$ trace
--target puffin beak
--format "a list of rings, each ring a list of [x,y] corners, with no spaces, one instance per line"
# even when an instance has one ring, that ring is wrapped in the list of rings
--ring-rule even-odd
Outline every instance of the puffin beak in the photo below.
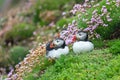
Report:
[[[77,40],[76,35],[74,35],[72,41],[73,42],[75,42]]]
[[[55,47],[54,43],[51,43],[50,46],[50,48],[54,48]]]
[[[60,37],[60,33],[58,33],[57,35],[58,39]]]

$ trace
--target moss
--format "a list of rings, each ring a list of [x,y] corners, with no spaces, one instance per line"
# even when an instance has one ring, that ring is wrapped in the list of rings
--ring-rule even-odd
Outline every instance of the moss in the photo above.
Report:
[[[21,40],[28,38],[33,35],[33,31],[35,30],[35,26],[29,25],[31,24],[22,23],[20,24],[18,24],[14,26],[11,30],[6,33],[4,37],[6,41],[7,40],[11,40],[11,39],[16,41]]]
[[[111,77],[116,78],[113,76],[119,77],[117,76],[120,72],[120,68],[119,70],[120,64],[118,64],[120,59],[120,56],[116,56],[111,54],[109,54],[109,49],[104,49],[100,50],[95,50],[92,52],[88,54],[89,53],[87,53],[76,55],[75,56],[73,52],[70,52],[70,54],[65,56],[61,56],[61,58],[57,59],[54,64],[49,64],[51,63],[46,61],[48,60],[45,60],[44,65],[44,66],[39,64],[38,66],[37,64],[35,68],[33,68],[33,72],[30,72],[32,73],[26,75],[24,79],[27,80],[29,79],[30,80],[34,79],[39,80],[49,80],[47,79],[52,80],[82,80],[95,79],[100,80],[104,78],[105,79],[110,79]],[[38,75],[39,71],[43,70],[44,69],[45,69],[45,73],[40,75]],[[38,76],[35,76],[36,75]]]
[[[9,55],[10,55],[8,63],[10,61],[11,64],[14,65],[21,61],[22,60],[23,60],[27,53],[28,55],[29,51],[28,48],[20,46],[16,46],[12,47],[9,51]]]
[[[99,48],[105,48],[106,44],[105,46],[105,43],[103,39],[96,39],[92,40],[93,43],[95,48],[101,49]]]
[[[46,73],[41,76],[38,80],[48,80],[46,79],[53,80],[87,80],[91,79],[92,80],[94,79],[99,80],[104,79],[108,80],[106,79],[111,79],[111,77],[115,76],[120,74],[120,68],[119,70],[120,64],[119,65],[120,56],[114,56],[111,54],[105,54],[110,52],[109,51],[108,49],[106,53],[106,50],[95,50],[97,51],[93,51],[91,54],[87,54],[73,55],[63,56],[59,59],[55,61],[57,62],[52,66],[51,65],[48,69],[47,67]]]
[[[65,18],[61,19],[58,21],[57,21],[56,25],[61,27],[68,23],[67,19],[63,19]]]
[[[110,49],[110,53],[116,54],[120,54],[120,40],[116,41],[115,41],[110,44],[111,45],[109,51]]]

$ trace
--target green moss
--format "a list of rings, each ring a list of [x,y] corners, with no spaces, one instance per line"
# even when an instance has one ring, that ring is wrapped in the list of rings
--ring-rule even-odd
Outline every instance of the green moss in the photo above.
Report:
[[[109,49],[104,49],[100,50],[95,50],[92,52],[88,54],[88,53],[81,54],[77,55],[74,55],[72,51],[69,55],[65,56],[61,56],[61,58],[57,59],[54,64],[49,64],[51,63],[46,60],[45,60],[44,64],[45,62],[44,66],[39,64],[40,65],[36,65],[36,66],[31,73],[26,75],[24,79],[27,80],[29,79],[30,80],[34,79],[39,80],[88,80],[92,79],[91,80],[95,79],[98,80],[105,79],[107,80],[112,78],[113,79],[117,79],[120,73],[120,68],[119,70],[120,64],[119,65],[120,55],[118,56],[114,56],[116,55],[109,54]],[[42,70],[45,69],[45,73],[40,75],[37,74]],[[35,76],[36,75],[38,76]]]
[[[93,43],[95,48],[104,48],[105,47],[105,43],[104,40],[100,39],[96,39],[92,40]]]
[[[28,48],[20,46],[15,46],[13,47],[9,50],[10,59],[9,57],[9,59],[10,63],[14,65],[21,61],[22,60],[23,60],[27,53],[28,55],[29,51]]]
[[[66,24],[68,23],[67,19],[63,19],[65,18],[61,19],[58,21],[57,21],[56,25],[60,27],[62,27]]]
[[[120,56],[114,56],[111,54],[105,54],[110,52],[109,51],[103,50],[96,50],[89,54],[85,54],[75,55],[62,56],[60,59],[56,60],[56,62],[52,67],[51,65],[48,69],[47,67],[46,73],[41,76],[42,77],[37,80],[49,80],[47,79],[52,80],[92,80],[94,79],[99,80],[103,79],[107,80],[112,78],[112,77],[120,74],[120,68],[119,70],[120,64],[119,65]]]
[[[17,40],[22,40],[28,38],[33,35],[33,31],[35,30],[35,26],[29,25],[31,24],[22,23],[20,24],[18,24],[14,26],[11,30],[6,33],[4,37],[6,41],[7,40],[12,39],[16,41]]]
[[[118,41],[112,42],[112,43],[109,50],[110,50],[111,53],[116,54],[120,54],[120,40]]]

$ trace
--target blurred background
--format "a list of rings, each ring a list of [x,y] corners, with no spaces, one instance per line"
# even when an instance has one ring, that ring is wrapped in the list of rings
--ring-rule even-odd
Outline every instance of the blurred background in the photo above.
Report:
[[[68,22],[63,16],[64,12],[66,14],[72,8],[75,3],[81,3],[84,1],[82,0],[0,0],[0,73],[2,74],[6,74],[19,62],[28,54],[30,49],[33,49],[40,45],[43,41],[45,42],[52,39],[53,38],[55,33],[59,31],[62,26]],[[70,17],[70,15],[67,15],[67,17]]]

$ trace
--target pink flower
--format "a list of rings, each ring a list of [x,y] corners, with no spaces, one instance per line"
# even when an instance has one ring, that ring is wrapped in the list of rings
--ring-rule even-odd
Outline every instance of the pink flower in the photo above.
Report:
[[[8,77],[11,77],[14,71],[13,69],[8,73]]]
[[[82,31],[88,31],[92,29],[89,27],[86,28]]]
[[[89,0],[85,0],[85,2],[89,2]]]
[[[70,11],[74,16],[76,14],[77,10],[72,10]]]
[[[96,8],[92,13],[93,15],[97,13],[97,12]]]
[[[93,16],[91,19],[92,24],[94,22],[96,22],[96,20]]]
[[[65,16],[66,14],[66,12],[62,12],[62,16]]]
[[[107,27],[109,25],[107,24],[103,24],[104,27]]]
[[[109,0],[106,0],[106,4],[109,5],[110,5],[110,4]]]
[[[99,34],[95,34],[96,38],[100,38],[100,35]]]
[[[106,6],[102,6],[101,12],[103,12],[105,14],[108,12]]]
[[[64,42],[66,42],[66,45],[68,45],[72,43],[72,40],[70,39],[68,39]]]
[[[110,18],[109,13],[106,17],[108,22],[112,21],[112,18]]]
[[[94,30],[100,25],[98,24],[94,24],[96,25],[92,26],[92,30]]]
[[[111,18],[107,18],[108,23],[109,22],[113,20]]]
[[[119,7],[120,5],[120,0],[116,0],[116,6]]]

